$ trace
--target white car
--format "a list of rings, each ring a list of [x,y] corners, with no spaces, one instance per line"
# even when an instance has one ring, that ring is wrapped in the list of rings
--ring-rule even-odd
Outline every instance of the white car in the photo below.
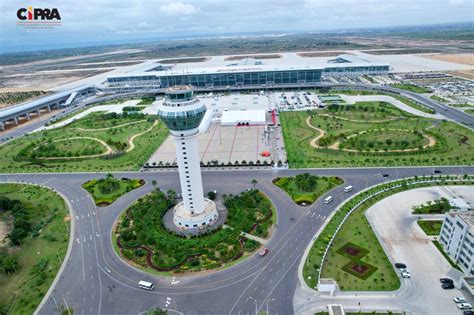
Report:
[[[411,278],[410,273],[408,272],[402,272],[401,274],[402,278]]]
[[[454,297],[453,300],[455,303],[465,303],[467,302],[465,298],[463,297]]]
[[[460,309],[471,309],[472,307],[472,305],[468,303],[459,303],[461,304],[457,304],[457,307]]]

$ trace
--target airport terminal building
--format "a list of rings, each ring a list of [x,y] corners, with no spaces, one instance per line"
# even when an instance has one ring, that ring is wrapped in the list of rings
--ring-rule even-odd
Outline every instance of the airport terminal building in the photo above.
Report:
[[[315,62],[314,60],[310,62],[301,57],[295,60],[290,60],[286,63],[267,61],[263,62],[253,58],[245,58],[236,63],[211,63],[204,63],[199,67],[187,67],[186,64],[168,65],[157,64],[151,65],[149,69],[143,69],[139,72],[125,73],[107,77],[106,88],[115,89],[155,89],[166,88],[179,85],[189,85],[199,88],[226,88],[253,86],[269,87],[274,86],[309,85],[321,82],[322,75],[354,75],[386,73],[391,69],[389,64],[374,63],[353,55],[341,55],[333,59]]]

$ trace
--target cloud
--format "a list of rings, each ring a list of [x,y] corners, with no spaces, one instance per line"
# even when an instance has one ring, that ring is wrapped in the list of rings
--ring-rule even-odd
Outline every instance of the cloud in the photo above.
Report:
[[[188,4],[180,2],[171,2],[160,6],[160,11],[170,16],[183,16],[188,17],[194,15],[199,12],[199,8],[191,4]]]

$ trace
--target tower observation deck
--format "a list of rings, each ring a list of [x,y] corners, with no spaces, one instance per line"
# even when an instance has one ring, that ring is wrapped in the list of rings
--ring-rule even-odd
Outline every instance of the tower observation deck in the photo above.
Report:
[[[218,215],[214,202],[204,197],[200,167],[200,158],[198,148],[197,136],[199,132],[199,126],[206,112],[206,107],[198,99],[194,98],[192,89],[188,86],[179,86],[168,89],[165,93],[166,98],[162,105],[158,108],[158,115],[170,130],[175,142],[180,182],[183,197],[183,201],[177,204],[174,210],[174,215],[173,222],[179,227],[185,229],[201,229],[209,225],[214,224],[217,219]]]

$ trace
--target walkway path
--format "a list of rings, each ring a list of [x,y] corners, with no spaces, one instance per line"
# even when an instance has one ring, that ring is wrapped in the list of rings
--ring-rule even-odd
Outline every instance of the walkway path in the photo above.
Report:
[[[159,121],[157,119],[150,128],[140,133],[134,135],[129,138],[128,142],[128,146],[129,146],[125,152],[127,153],[133,150],[135,147],[134,142],[133,144],[134,139],[150,131],[157,125]]]

